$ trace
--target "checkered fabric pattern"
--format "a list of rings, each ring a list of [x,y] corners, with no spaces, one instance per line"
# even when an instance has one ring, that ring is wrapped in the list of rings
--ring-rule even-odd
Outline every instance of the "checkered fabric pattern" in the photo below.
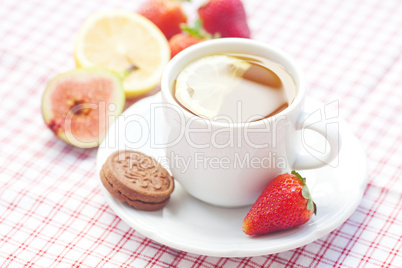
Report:
[[[113,7],[136,11],[141,1],[83,0],[1,0],[0,11],[0,267],[248,267],[402,267],[402,131],[402,2],[395,0],[357,0],[353,1],[309,0],[305,1],[255,0],[244,1],[253,38],[272,44],[288,52],[298,61],[305,73],[308,85],[308,96],[326,103],[339,100],[340,115],[347,120],[366,151],[369,165],[368,184],[361,204],[347,221],[331,233],[303,247],[271,255],[243,258],[223,258],[195,255],[164,246],[142,235],[122,221],[109,207],[99,187],[98,177],[95,173],[96,149],[81,149],[72,147],[55,138],[44,124],[41,115],[41,96],[49,80],[57,74],[74,68],[73,45],[76,33],[84,19],[94,11]],[[201,3],[195,0],[191,3],[185,3],[187,12],[191,12],[191,6]]]

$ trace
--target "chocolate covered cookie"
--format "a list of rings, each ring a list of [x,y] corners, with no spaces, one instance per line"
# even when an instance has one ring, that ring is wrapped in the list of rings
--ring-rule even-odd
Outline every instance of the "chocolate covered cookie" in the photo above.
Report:
[[[110,155],[104,164],[100,172],[100,177],[103,184],[110,194],[122,202],[125,202],[135,208],[145,210],[157,210],[163,208],[169,200],[170,196],[174,189],[174,182],[172,176],[153,158],[137,151],[126,150],[124,151],[117,151]]]

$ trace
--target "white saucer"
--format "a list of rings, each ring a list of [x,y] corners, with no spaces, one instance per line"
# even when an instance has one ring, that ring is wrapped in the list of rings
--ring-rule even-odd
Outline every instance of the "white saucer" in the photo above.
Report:
[[[302,175],[306,177],[313,198],[317,205],[317,215],[304,225],[291,230],[255,237],[249,237],[242,232],[242,222],[250,207],[236,208],[225,208],[215,207],[200,201],[187,194],[178,183],[167,206],[160,211],[150,212],[136,210],[112,197],[100,183],[103,192],[109,205],[124,222],[145,236],[158,242],[173,248],[197,254],[224,257],[242,257],[263,255],[276,253],[300,247],[328,234],[347,220],[359,205],[366,185],[366,159],[359,142],[354,136],[346,123],[341,119],[339,128],[343,143],[338,160],[331,165],[320,169],[300,171]],[[131,106],[116,120],[115,124],[111,127],[105,140],[98,149],[97,160],[97,175],[102,165],[110,154],[116,150],[129,149],[141,151],[157,159],[166,167],[165,152],[163,148],[164,132],[164,119],[161,107],[161,93],[146,98]],[[320,109],[319,105],[313,100],[308,100],[306,107]]]

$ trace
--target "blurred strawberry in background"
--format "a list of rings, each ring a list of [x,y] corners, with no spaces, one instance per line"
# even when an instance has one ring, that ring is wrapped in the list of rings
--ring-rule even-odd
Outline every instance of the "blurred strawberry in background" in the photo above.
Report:
[[[204,29],[208,32],[214,35],[218,34],[222,37],[235,37],[250,38],[250,30],[247,21],[246,13],[243,4],[240,0],[210,0],[205,4],[198,9],[199,16],[203,23]]]
[[[202,23],[199,19],[194,23],[194,27],[190,27],[186,25],[182,25],[182,32],[173,36],[169,41],[170,51],[171,49],[171,58],[172,58],[181,51],[186,48],[206,40],[211,39],[211,35],[206,32],[202,27]]]
[[[183,11],[181,5],[181,1],[177,0],[148,0],[143,3],[139,8],[138,13],[144,16],[150,20],[163,32],[167,39],[170,39],[172,36],[181,32],[180,24],[187,22],[187,16]]]
[[[169,45],[171,50],[171,58],[184,49],[198,43],[212,38],[227,37],[233,37],[250,38],[250,31],[247,21],[245,9],[241,0],[207,0],[200,8],[193,7],[198,14],[199,19],[194,24],[193,28],[187,27],[187,16],[182,7],[182,1],[192,2],[188,0],[147,0],[138,8],[138,13],[144,16],[154,23],[164,34],[169,41]]]

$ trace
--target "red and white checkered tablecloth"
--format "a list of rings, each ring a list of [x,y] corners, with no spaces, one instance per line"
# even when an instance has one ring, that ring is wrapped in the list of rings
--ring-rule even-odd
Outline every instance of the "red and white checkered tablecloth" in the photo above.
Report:
[[[0,267],[233,267],[402,267],[402,37],[402,3],[398,0],[378,0],[332,1],[328,0],[286,1],[272,0],[266,1],[244,0],[253,38],[275,45],[291,54],[302,66],[308,82],[308,96],[325,103],[339,100],[340,114],[348,122],[365,149],[368,160],[368,184],[359,207],[346,222],[329,234],[305,246],[278,254],[243,258],[221,258],[197,255],[173,249],[145,237],[122,221],[109,207],[101,191],[95,170],[97,149],[74,148],[55,138],[44,124],[41,115],[41,96],[49,80],[57,74],[74,68],[73,45],[76,33],[84,19],[94,11],[110,7],[136,10],[141,1],[83,0],[1,0],[0,9]],[[187,12],[200,1],[185,4]]]

